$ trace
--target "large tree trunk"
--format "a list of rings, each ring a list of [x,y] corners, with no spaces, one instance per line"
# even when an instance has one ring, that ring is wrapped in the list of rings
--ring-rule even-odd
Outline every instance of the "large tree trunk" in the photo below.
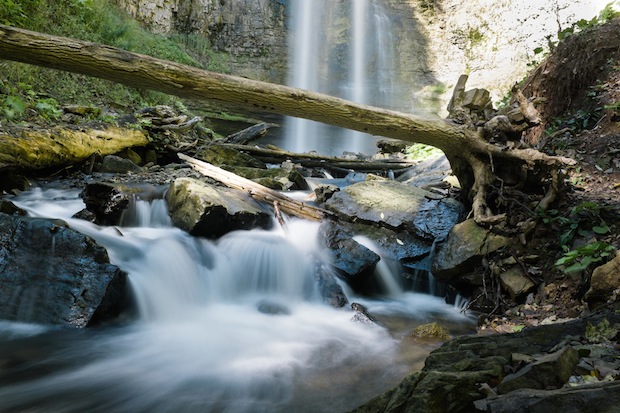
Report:
[[[434,146],[444,151],[472,206],[477,222],[494,222],[496,217],[487,202],[490,189],[496,182],[501,182],[501,186],[514,184],[524,186],[531,192],[544,192],[547,187],[555,187],[551,182],[552,173],[560,164],[571,160],[547,156],[533,149],[510,149],[492,144],[484,140],[481,134],[451,122],[437,118],[427,118],[354,103],[338,98],[305,90],[206,71],[192,67],[129,52],[108,46],[48,35],[0,25],[0,58],[32,64],[99,77],[134,87],[151,89],[185,98],[201,99],[253,110],[309,119],[375,135]]]

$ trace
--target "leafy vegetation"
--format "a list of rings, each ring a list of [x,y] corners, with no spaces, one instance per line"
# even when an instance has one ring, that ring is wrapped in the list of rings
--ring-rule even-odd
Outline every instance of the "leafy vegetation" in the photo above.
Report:
[[[150,33],[108,0],[0,0],[0,22],[31,30],[105,44],[164,59],[217,71],[226,71],[225,59],[211,48],[206,38],[193,37],[190,41],[180,42],[178,37],[167,37]],[[158,92],[138,90],[100,79],[12,62],[0,62],[0,119],[17,122],[37,113],[45,120],[53,120],[60,115],[59,102],[80,104],[99,105],[115,110],[119,110],[162,104],[173,105],[178,99]],[[110,118],[110,113],[103,113],[101,117]],[[50,101],[49,96],[53,96],[56,100]]]
[[[577,235],[588,238],[610,233],[610,228],[602,216],[602,212],[608,208],[593,202],[584,202],[571,209],[570,217],[561,216],[557,210],[550,210],[543,213],[542,220],[545,224],[557,226],[559,231],[559,242],[564,254],[555,262],[555,266],[567,274],[580,272],[585,270],[592,264],[605,260],[612,255],[615,249],[612,245],[592,238],[590,242],[572,249],[570,247]]]
[[[441,150],[436,148],[432,146],[421,144],[414,144],[407,147],[405,151],[407,159],[414,160],[422,160],[428,158],[432,156],[439,155],[443,153]]]

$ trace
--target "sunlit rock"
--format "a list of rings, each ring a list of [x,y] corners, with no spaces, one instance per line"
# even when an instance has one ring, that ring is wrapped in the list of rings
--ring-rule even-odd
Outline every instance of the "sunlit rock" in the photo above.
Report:
[[[269,229],[272,225],[272,217],[260,205],[244,192],[227,188],[212,186],[191,178],[179,178],[172,183],[166,194],[166,200],[168,204],[171,218],[178,227],[187,231],[193,235],[202,236],[210,238],[217,238],[233,230],[259,228]]]

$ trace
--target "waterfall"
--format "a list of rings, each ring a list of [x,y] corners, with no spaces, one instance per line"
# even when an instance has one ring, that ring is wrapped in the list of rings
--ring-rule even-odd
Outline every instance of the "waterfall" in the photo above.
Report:
[[[299,0],[291,3],[290,24],[291,32],[288,85],[337,96],[359,103],[391,108],[399,106],[405,93],[393,87],[398,67],[395,50],[394,37],[391,31],[390,18],[380,0]],[[344,151],[371,155],[376,152],[376,140],[369,135],[328,126],[317,122],[300,119],[288,118],[285,125],[285,138],[281,146],[296,152],[305,152],[313,150],[332,155],[341,155]]]

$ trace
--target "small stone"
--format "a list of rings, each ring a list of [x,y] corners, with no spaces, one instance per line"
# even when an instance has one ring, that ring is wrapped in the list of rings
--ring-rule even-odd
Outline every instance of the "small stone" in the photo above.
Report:
[[[419,326],[414,329],[410,336],[419,339],[427,340],[432,341],[447,341],[451,339],[451,336],[445,329],[435,322],[434,323],[424,324]]]

